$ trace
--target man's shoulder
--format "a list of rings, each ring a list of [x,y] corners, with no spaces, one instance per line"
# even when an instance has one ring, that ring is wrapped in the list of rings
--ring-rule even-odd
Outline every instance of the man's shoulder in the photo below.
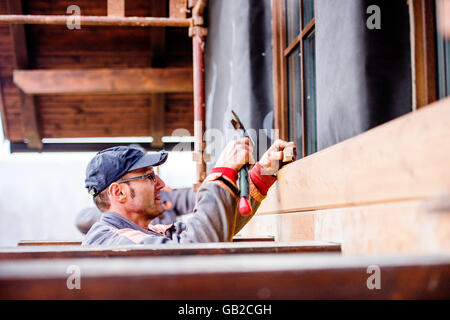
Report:
[[[112,232],[110,228],[112,228],[111,227],[101,222],[95,222],[90,229],[86,235],[82,243],[82,245],[100,245],[107,237],[108,232]]]

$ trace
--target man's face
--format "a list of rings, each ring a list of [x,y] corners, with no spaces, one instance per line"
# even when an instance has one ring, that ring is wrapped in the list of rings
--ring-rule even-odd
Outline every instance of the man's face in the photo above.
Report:
[[[152,179],[146,178],[126,182],[126,186],[123,186],[124,190],[127,194],[127,201],[125,204],[128,210],[134,212],[142,214],[152,219],[163,213],[164,209],[161,202],[160,195],[160,190],[165,187],[164,183],[155,173],[156,183]],[[153,173],[153,167],[148,167],[128,172],[122,179],[127,179]]]

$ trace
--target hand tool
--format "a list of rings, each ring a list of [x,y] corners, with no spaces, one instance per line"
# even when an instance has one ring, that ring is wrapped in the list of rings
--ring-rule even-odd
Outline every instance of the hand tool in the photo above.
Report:
[[[240,194],[239,209],[239,213],[243,216],[248,216],[252,214],[252,209],[250,205],[249,198],[249,182],[248,163],[240,169],[239,174],[239,184]],[[231,124],[232,124],[235,130],[242,130],[244,137],[248,137],[253,146],[254,146],[253,140],[246,130],[236,113],[233,111],[231,111],[233,115],[234,119],[231,120]]]

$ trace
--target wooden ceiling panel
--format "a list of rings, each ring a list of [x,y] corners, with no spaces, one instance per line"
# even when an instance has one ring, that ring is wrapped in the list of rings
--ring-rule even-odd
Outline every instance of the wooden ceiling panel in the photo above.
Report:
[[[0,1],[0,14],[7,14],[7,6],[6,1]]]
[[[166,107],[165,118],[166,122],[165,127],[165,136],[171,136],[174,130],[183,128],[188,130],[193,136],[194,132],[194,117],[193,98],[192,93],[174,93],[170,94],[166,94]]]
[[[147,116],[149,112],[148,104],[148,100],[136,95],[119,97],[99,95],[100,96],[80,96],[76,97],[66,96],[39,96],[37,102],[40,112],[40,122],[42,126],[42,132],[45,137],[57,138],[68,137],[72,138],[77,137],[98,137],[121,136],[148,136],[148,129]]]
[[[12,43],[10,35],[10,31],[9,26],[5,25],[1,25],[0,28],[0,78],[4,78],[12,76],[13,65],[14,67],[13,48]]]
[[[151,109],[149,95],[98,95],[94,96],[37,96],[36,101],[40,116],[41,130],[44,137],[54,138],[71,137],[98,137],[121,136],[149,136],[149,120]],[[165,116],[166,120],[165,135],[171,135],[175,129],[184,128],[193,133],[193,109],[192,94],[184,94],[177,93],[166,95],[166,107]]]
[[[50,1],[46,0],[24,0],[23,3],[24,10],[29,14],[38,15],[65,15],[68,7],[72,5],[76,5],[80,7],[82,15],[88,15],[107,16],[107,1],[105,0],[100,1],[84,0],[79,0],[75,1],[71,0],[54,0]],[[126,7],[132,5],[134,1],[127,1]]]

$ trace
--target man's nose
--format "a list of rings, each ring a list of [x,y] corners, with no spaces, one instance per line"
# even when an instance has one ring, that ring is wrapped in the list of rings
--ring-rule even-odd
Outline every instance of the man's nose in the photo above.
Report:
[[[163,180],[157,175],[155,175],[156,177],[156,188],[159,190],[164,188],[165,186],[165,184]]]

